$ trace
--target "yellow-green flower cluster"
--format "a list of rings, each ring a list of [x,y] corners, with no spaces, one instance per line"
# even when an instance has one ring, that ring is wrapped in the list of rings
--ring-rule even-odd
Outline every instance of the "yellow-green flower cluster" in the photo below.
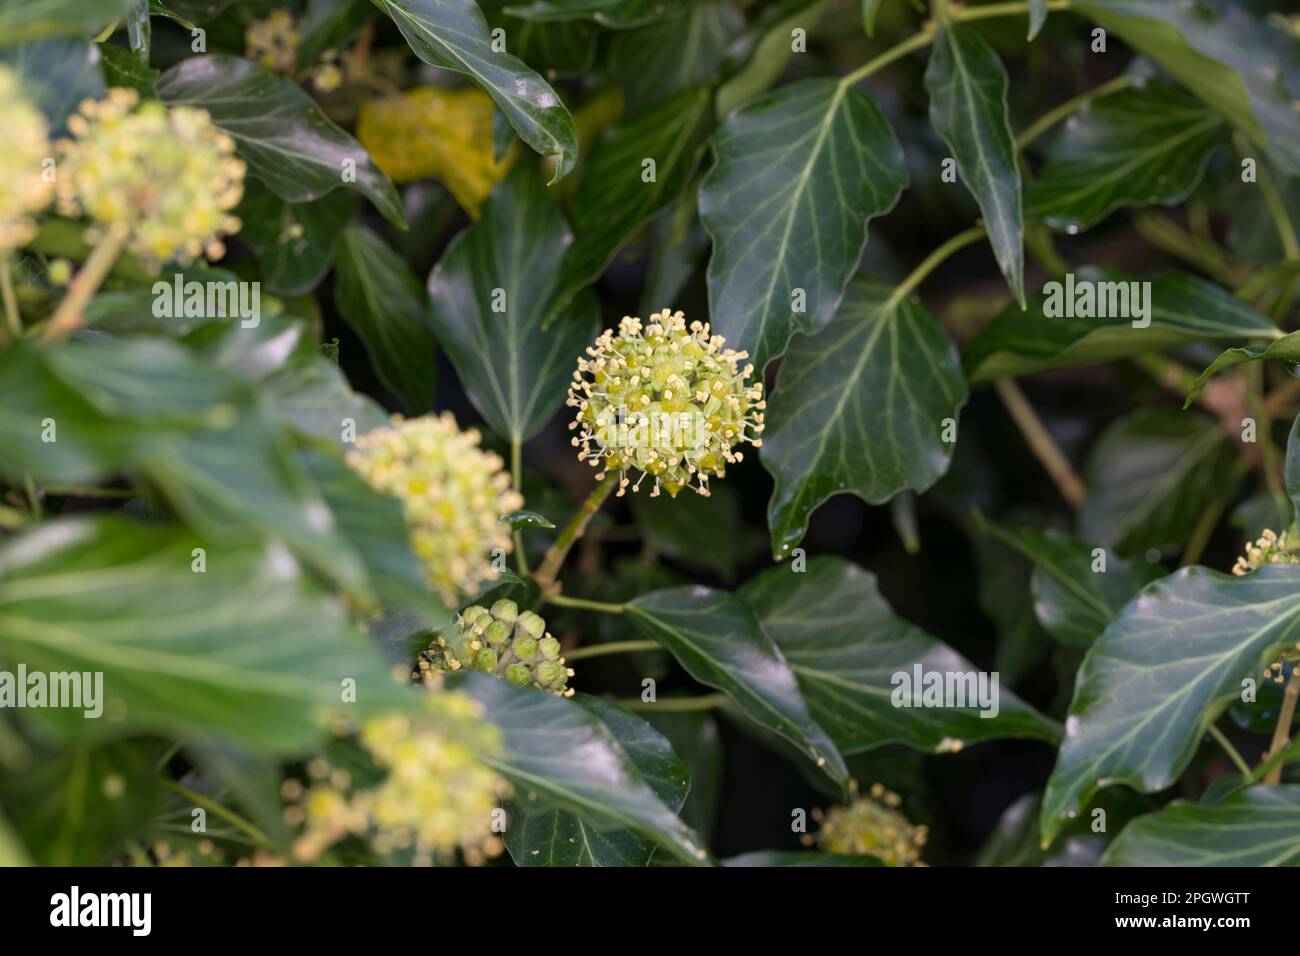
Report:
[[[246,57],[269,70],[282,73],[290,73],[294,69],[300,36],[291,13],[286,10],[280,9],[271,13],[266,19],[250,22],[245,31]]]
[[[480,704],[462,694],[444,693],[428,696],[433,714],[428,718],[402,714],[368,720],[359,729],[358,740],[386,775],[375,787],[355,788],[350,773],[318,757],[307,766],[311,782],[305,787],[296,780],[287,781],[281,792],[290,801],[285,820],[303,828],[293,845],[293,858],[302,863],[315,862],[329,847],[350,836],[365,839],[380,856],[409,852],[415,866],[451,861],[459,849],[465,861],[475,866],[501,853],[502,845],[493,824],[510,789],[506,781],[483,762],[481,755],[500,749],[499,729],[483,721]]]
[[[47,125],[41,112],[21,94],[17,77],[9,68],[0,67],[0,128],[3,132],[3,141],[0,145],[0,255],[26,244],[35,235],[36,227],[32,217],[48,205],[55,193],[52,177],[47,180],[43,163],[51,154]]]
[[[923,866],[920,856],[928,835],[926,826],[914,826],[897,809],[901,804],[901,798],[877,783],[871,787],[870,795],[857,797],[847,806],[835,807],[823,815],[817,814],[821,827],[816,837],[816,843],[823,851],[836,854],[875,856],[889,866]]]
[[[726,465],[743,460],[742,442],[760,447],[764,405],[761,382],[745,383],[754,372],[753,365],[741,366],[748,353],[726,349],[723,337],[710,334],[709,325],[696,321],[687,326],[683,313],[664,310],[643,323],[638,317],[623,317],[617,333],[607,329],[578,361],[566,404],[577,409],[572,444],[580,449],[579,457],[605,472],[618,471],[620,496],[629,485],[628,470],[641,473],[632,489],[636,491],[646,475],[654,477],[652,496],[664,489],[674,496],[685,486],[707,496],[709,477],[723,477]]]
[[[459,595],[475,593],[500,575],[493,565],[494,550],[500,556],[512,551],[511,533],[501,517],[522,507],[522,497],[510,488],[510,479],[499,456],[480,450],[477,430],[460,431],[450,413],[409,419],[394,415],[389,426],[377,428],[358,439],[356,449],[347,456],[348,463],[376,490],[401,499],[414,553],[422,561],[429,584],[449,606],[459,604]]]
[[[464,668],[492,673],[518,686],[530,686],[551,691],[562,696],[572,696],[574,691],[567,687],[567,679],[574,674],[560,654],[560,643],[547,631],[544,619],[532,611],[520,612],[514,600],[499,600],[489,609],[476,605],[463,610],[451,627],[437,637],[420,655],[413,675],[429,686],[436,683],[437,675]]]
[[[1266,528],[1254,543],[1246,542],[1244,555],[1238,557],[1232,571],[1233,575],[1245,575],[1267,564],[1300,564],[1300,555],[1288,542],[1288,532],[1284,531],[1280,535]]]
[[[163,261],[174,258],[185,264],[200,255],[219,259],[225,252],[219,237],[239,231],[240,221],[230,213],[242,196],[245,164],[234,156],[234,140],[214,126],[206,110],[186,106],[167,107],[155,100],[141,104],[134,90],[113,88],[102,101],[85,100],[67,125],[75,137],[59,143],[58,198],[60,213],[73,217],[88,216],[94,224],[88,239],[98,241],[105,233],[123,236],[129,249],[146,265],[156,269]]]

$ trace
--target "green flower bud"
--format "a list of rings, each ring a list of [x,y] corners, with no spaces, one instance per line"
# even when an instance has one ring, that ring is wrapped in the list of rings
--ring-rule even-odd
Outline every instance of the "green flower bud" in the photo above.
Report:
[[[856,797],[848,806],[835,807],[821,817],[821,828],[816,837],[816,842],[823,851],[838,854],[875,856],[889,866],[913,866],[924,865],[920,860],[920,853],[926,842],[928,832],[926,826],[914,826],[897,810],[902,799],[879,784],[874,784],[869,796]]]
[[[567,680],[572,674],[560,653],[560,642],[545,632],[545,619],[531,611],[520,612],[514,601],[502,600],[493,604],[491,610],[475,605],[465,609],[454,624],[437,637],[419,656],[411,677],[427,684],[435,684],[440,674],[466,668],[492,673],[520,686],[530,686],[569,696],[574,692],[567,687]]]

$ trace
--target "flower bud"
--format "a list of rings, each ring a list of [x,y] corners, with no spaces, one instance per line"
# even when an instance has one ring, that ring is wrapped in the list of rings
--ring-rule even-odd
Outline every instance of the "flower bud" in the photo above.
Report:
[[[514,601],[502,600],[493,604],[491,610],[475,605],[465,609],[454,624],[437,637],[419,656],[412,677],[428,684],[435,683],[439,674],[466,668],[492,673],[519,686],[530,686],[550,690],[568,697],[574,692],[567,688],[567,679],[571,674],[560,654],[560,643],[552,636],[545,633],[545,620],[531,610],[520,613]]]
[[[849,805],[831,808],[823,818],[815,843],[824,851],[836,854],[875,856],[889,866],[921,866],[920,853],[929,833],[925,826],[914,826],[897,809],[902,799],[879,784],[874,784],[869,796],[856,796]]]

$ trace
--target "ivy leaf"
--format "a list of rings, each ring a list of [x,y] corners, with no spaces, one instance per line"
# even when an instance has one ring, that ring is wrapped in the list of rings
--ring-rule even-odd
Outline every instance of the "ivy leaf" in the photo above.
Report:
[[[1053,369],[1079,367],[1146,352],[1164,350],[1200,340],[1274,338],[1281,334],[1269,319],[1213,283],[1176,271],[1152,279],[1149,294],[1144,296],[1150,307],[1150,326],[1134,328],[1131,317],[1048,317],[1043,310],[1047,295],[1030,295],[1028,311],[1012,306],[1002,312],[966,346],[962,361],[972,384],[1006,376],[1019,377]],[[1129,277],[1110,271],[1085,270],[1080,277],[1089,281],[1125,283]],[[1068,288],[1062,288],[1063,303],[1067,298]],[[1110,293],[1098,286],[1098,296]]]
[[[870,856],[791,851],[755,851],[722,860],[722,866],[729,867],[875,867],[885,865],[879,858]]]
[[[1080,534],[1088,540],[1132,554],[1154,549],[1166,553],[1180,548],[1189,538],[1208,506],[1231,495],[1236,482],[1231,479],[1234,449],[1217,421],[1202,415],[1160,408],[1140,409],[1112,423],[1096,441],[1084,472],[1089,493],[1079,519]]]
[[[367,396],[354,392],[335,363],[322,357],[290,366],[265,381],[264,389],[278,418],[300,434],[339,444],[343,451],[353,446],[344,440],[344,430],[348,419],[354,422],[357,435],[387,424],[388,417],[383,408]]]
[[[529,688],[519,688],[495,677],[474,673],[455,683],[485,706],[485,719],[502,729],[504,753],[484,759],[513,783],[515,804],[525,804],[538,812],[552,807],[580,815],[585,825],[603,830],[633,831],[666,849],[681,862],[697,866],[709,859],[698,839],[658,796],[609,727],[590,711],[568,699]]]
[[[745,26],[745,17],[732,0],[695,5],[680,17],[667,18],[636,30],[618,33],[613,39],[610,50],[610,71],[623,88],[625,109],[629,115],[638,115],[678,93],[698,84],[709,83],[716,79],[730,45]]]
[[[668,17],[678,16],[693,0],[536,0],[525,6],[510,6],[505,9],[508,14],[524,19],[541,21],[579,19],[592,19],[602,26],[611,29],[624,29],[654,23]]]
[[[1275,786],[1259,785],[1236,792],[1213,806],[1178,799],[1157,812],[1131,821],[1118,835],[1100,861],[1101,866],[1255,867],[1300,865],[1300,785]]]
[[[650,592],[627,604],[626,613],[637,632],[664,645],[696,680],[726,693],[740,711],[762,728],[787,742],[808,758],[843,792],[847,792],[848,773],[840,753],[822,728],[811,717],[796,680],[780,650],[762,630],[747,604],[732,594],[701,586],[686,586]]]
[[[295,56],[297,70],[305,70],[314,65],[327,50],[342,49],[371,16],[374,8],[367,0],[307,0],[306,8],[297,26],[297,30],[300,37]]]
[[[627,831],[602,831],[589,825],[581,816],[562,811],[529,813],[526,804],[517,801],[512,804],[505,844],[517,866],[646,866],[655,854],[657,845],[638,834]],[[580,694],[572,700],[601,721],[616,740],[655,795],[675,814],[680,811],[689,789],[687,773],[668,741],[644,720],[601,698]]]
[[[505,29],[510,39],[510,46],[521,59],[550,78],[581,75],[592,69],[595,60],[599,31],[595,23],[577,20],[540,22],[520,19],[506,14],[504,8],[511,4],[511,0],[480,0],[479,5],[490,26]]]
[[[930,123],[953,152],[960,178],[979,205],[997,262],[1017,301],[1024,304],[1023,263],[1023,224],[1021,202],[1021,180],[1007,106],[1008,75],[996,53],[977,32],[950,23],[937,34],[925,75],[925,84],[930,96]]]
[[[23,95],[31,100],[44,114],[53,135],[66,134],[66,120],[75,111],[82,100],[103,98],[105,90],[101,55],[109,46],[65,37],[51,37],[0,52],[0,61],[16,73]]]
[[[1190,388],[1183,408],[1188,407],[1195,401],[1211,378],[1221,371],[1249,362],[1268,359],[1277,359],[1292,365],[1300,360],[1300,332],[1293,332],[1274,339],[1270,342],[1230,348],[1221,353],[1195,380]]]
[[[892,208],[909,180],[900,145],[873,101],[838,81],[816,78],[784,86],[729,116],[711,139],[717,162],[702,184],[699,196],[700,218],[715,243],[707,272],[713,332],[725,336],[729,347],[748,351],[757,369],[784,352],[794,331],[815,332],[829,323],[865,248],[867,222]]]
[[[1126,784],[1142,792],[1155,792],[1172,784],[1190,761],[1207,726],[1241,693],[1244,678],[1258,679],[1263,666],[1300,635],[1300,567],[1268,564],[1247,576],[1232,576],[1200,567],[1185,568],[1148,586],[1097,639],[1083,662],[1067,720],[1068,730],[1046,790],[1041,825],[1044,840],[1052,839],[1066,820],[1081,809],[1099,787]]]
[[[555,525],[548,519],[541,515],[531,511],[521,510],[505,516],[502,520],[506,522],[512,531],[527,528],[554,529]]]
[[[343,193],[333,193],[313,202],[295,203],[286,202],[254,178],[246,182],[244,195],[237,212],[241,222],[240,238],[252,245],[261,269],[260,280],[273,295],[287,298],[305,294],[315,289],[330,268],[341,235],[354,211],[355,199]]]
[[[861,11],[864,30],[868,37],[874,37],[874,26],[876,18],[883,3],[883,0],[861,0]]]
[[[572,118],[554,90],[522,61],[507,52],[494,52],[486,21],[474,0],[379,0],[418,58],[429,65],[457,71],[471,77],[491,96],[523,141],[543,156],[557,156],[552,183],[566,176],[576,161],[578,145]]]
[[[254,750],[282,754],[300,752],[324,734],[329,710],[341,707],[341,681],[355,679],[358,704],[367,709],[400,704],[405,694],[379,656],[353,638],[343,606],[319,586],[282,546],[247,540],[215,545],[173,526],[108,515],[50,522],[0,548],[0,648],[7,659],[24,661],[31,670],[103,672],[104,720],[85,720],[82,711],[50,708],[33,713],[67,740],[148,731],[190,739],[231,738]],[[195,574],[196,548],[204,548],[206,571]]]
[[[159,97],[169,105],[190,105],[208,110],[214,123],[235,140],[238,154],[248,163],[250,173],[264,181],[279,197],[293,203],[318,199],[342,185],[361,193],[393,224],[405,228],[400,199],[391,181],[377,168],[361,144],[332,122],[308,94],[292,81],[268,71],[243,58],[217,54],[187,58],[164,73],[157,82]]]
[[[488,198],[481,219],[455,238],[429,277],[433,321],[441,341],[475,407],[497,435],[520,442],[534,435],[556,412],[577,359],[596,336],[599,316],[594,298],[585,294],[574,301],[565,320],[546,333],[541,330],[558,294],[560,266],[572,236],[535,169],[519,162]]]
[[[426,295],[402,258],[373,232],[356,224],[344,230],[337,254],[335,292],[340,313],[361,338],[380,378],[410,412],[421,414],[433,408],[436,385],[436,342],[429,317]]]
[[[683,564],[715,571],[727,581],[733,578],[740,559],[745,531],[741,503],[734,489],[719,482],[711,489],[708,497],[691,494],[677,497],[638,495],[632,496],[631,507],[644,543],[655,551]]]
[[[1292,506],[1292,517],[1300,514],[1300,415],[1292,426],[1288,438],[1285,455],[1284,472],[1285,489]]]
[[[596,280],[619,250],[655,214],[679,197],[697,165],[702,139],[711,116],[711,88],[699,86],[679,94],[639,118],[608,130],[584,165],[571,211],[574,239],[563,264],[565,297]],[[653,179],[646,182],[646,159],[654,162]]]
[[[1244,9],[1216,8],[1204,3],[1189,4],[1169,3],[1158,0],[1085,0],[1074,7],[1120,37],[1131,46],[1157,62],[1184,85],[1226,117],[1255,142],[1266,147],[1271,157],[1290,175],[1300,174],[1300,116],[1293,107],[1294,94],[1279,77],[1279,70],[1294,54],[1294,41],[1285,39],[1275,27],[1255,20]]]
[[[926,490],[947,470],[955,440],[955,420],[968,395],[955,348],[934,318],[914,301],[894,301],[888,289],[863,281],[853,282],[831,323],[813,337],[795,337],[780,369],[763,436],[761,459],[776,483],[768,510],[774,558],[781,559],[802,539],[811,513],[833,494],[851,492],[872,504],[882,504],[904,489]],[[945,419],[953,420],[954,434],[944,441]]]
[[[1183,202],[1201,181],[1210,157],[1223,141],[1226,121],[1195,98],[1170,84],[1151,80],[1141,87],[1124,90],[1093,101],[1089,107],[1070,119],[1048,153],[1046,165],[1029,186],[1026,198],[1027,214],[1073,234],[1096,223],[1118,208],[1156,204],[1168,207]]]
[[[992,701],[999,708],[995,717],[984,717],[977,701],[966,707],[899,707],[891,700],[902,685],[893,678],[902,672],[912,681],[917,666],[925,673],[975,673],[978,669],[946,645],[895,615],[878,591],[874,577],[853,563],[835,557],[814,557],[800,574],[785,566],[773,567],[747,582],[739,593],[755,611],[762,627],[789,661],[814,719],[828,731],[836,746],[846,753],[859,752],[890,743],[902,743],[919,750],[942,753],[970,743],[1001,737],[1027,737],[1055,742],[1060,728],[1000,685]]]
[[[127,87],[135,90],[144,98],[153,97],[160,72],[150,66],[132,51],[107,43],[95,45],[99,47],[104,79],[108,87]]]
[[[819,24],[831,0],[803,0],[792,4],[785,4],[765,10],[757,16],[747,36],[740,41],[748,52],[741,65],[719,85],[716,100],[718,117],[724,117],[766,91],[779,79],[793,55],[791,32],[796,27],[810,32]]]
[[[0,5],[0,47],[18,45],[51,36],[75,36],[83,39],[97,33],[110,24],[120,20],[126,16],[134,0],[15,0]]]
[[[1029,0],[1029,20],[1027,40],[1032,42],[1045,25],[1049,10],[1047,0]]]
[[[978,521],[981,529],[1018,551],[1035,564],[1030,583],[1036,616],[1046,631],[1064,645],[1083,647],[1090,645],[1116,615],[1144,586],[1162,573],[1158,566],[1127,562],[1113,555],[1104,555],[1104,570],[1096,571],[1093,545],[1055,530],[1039,531],[1027,528],[1004,529],[980,517]]]

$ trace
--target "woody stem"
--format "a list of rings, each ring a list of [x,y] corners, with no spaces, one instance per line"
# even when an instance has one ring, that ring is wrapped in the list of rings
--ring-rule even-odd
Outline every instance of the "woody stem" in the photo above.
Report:
[[[1297,700],[1300,696],[1300,666],[1294,666],[1284,693],[1283,702],[1273,734],[1268,753],[1270,757],[1280,753],[1290,741],[1290,729],[1296,712]],[[1263,781],[1266,785],[1277,785],[1281,782],[1282,762],[1278,761],[1268,772]]]

